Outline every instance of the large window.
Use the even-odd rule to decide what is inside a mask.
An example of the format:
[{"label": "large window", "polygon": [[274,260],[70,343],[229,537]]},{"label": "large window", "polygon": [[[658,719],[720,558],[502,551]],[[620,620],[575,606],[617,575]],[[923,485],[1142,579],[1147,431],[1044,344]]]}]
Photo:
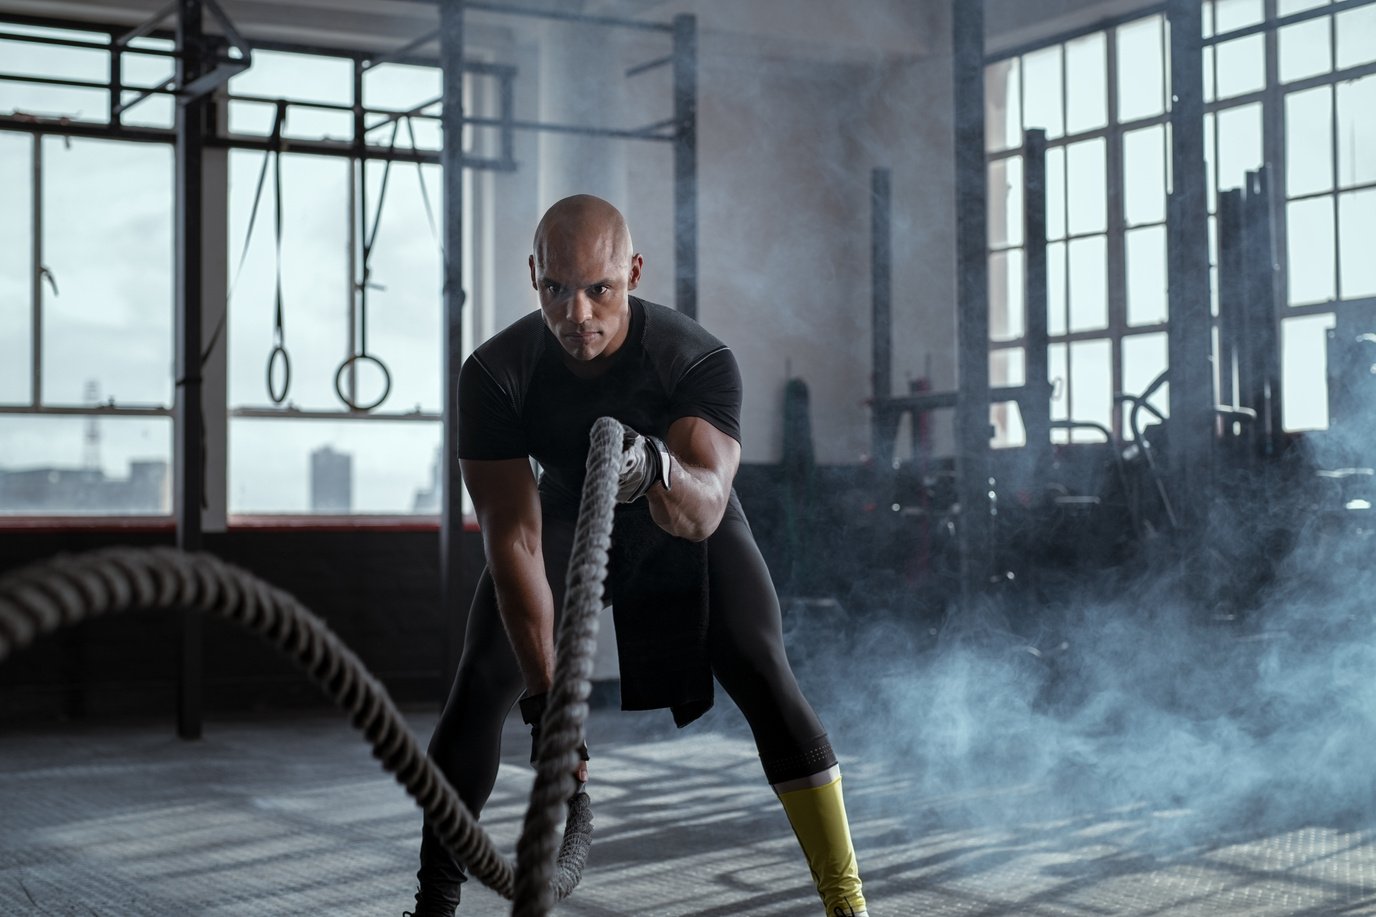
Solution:
[{"label": "large window", "polygon": [[[1000,386],[1023,382],[1021,156],[1022,130],[1043,127],[1048,137],[1047,169],[1050,372],[1054,386],[1053,418],[1092,421],[1131,436],[1111,399],[1114,391],[1140,392],[1167,365],[1166,216],[1170,161],[1168,25],[1158,13],[995,61],[986,69],[989,152],[992,383]],[[1325,426],[1324,332],[1338,309],[1376,306],[1376,263],[1367,255],[1376,225],[1376,22],[1376,3],[1356,0],[1206,0],[1203,5],[1206,163],[1213,261],[1217,264],[1216,210],[1219,191],[1241,186],[1247,172],[1269,163],[1278,179],[1277,235],[1287,312],[1282,321],[1285,425],[1292,430]],[[997,445],[1019,445],[1022,431],[1010,407],[996,413]],[[1163,413],[1169,408],[1164,387],[1152,399]]]},{"label": "large window", "polygon": [[[229,170],[229,257],[232,268],[229,313],[229,510],[231,514],[310,513],[438,513],[436,474],[442,430],[440,213],[442,181],[438,164],[440,72],[436,67],[389,63],[372,66],[353,58],[260,51],[252,68],[230,82],[230,137],[272,137],[281,87],[292,87],[280,129],[283,137],[348,141],[359,128],[371,154],[367,160],[290,151],[281,154],[280,175],[272,152],[233,150]],[[469,257],[464,275],[479,288],[483,268]],[[283,201],[280,252],[273,217],[279,192]],[[278,331],[276,292],[280,263],[283,325]],[[473,327],[469,308],[465,340],[493,329]],[[289,386],[283,356],[273,354],[280,340],[291,367]],[[474,178],[466,173],[465,179],[470,216]],[[360,125],[354,120],[355,101],[366,111]]]},{"label": "large window", "polygon": [[[110,117],[109,94],[75,86],[60,87],[20,81],[0,81],[0,114],[28,122],[53,121],[53,131],[0,131],[0,187],[5,188],[0,213],[0,514],[159,515],[170,512],[172,365],[173,180],[171,142],[133,142],[63,134],[62,122],[102,121]],[[109,55],[103,50],[0,39],[0,58],[7,73],[77,81],[103,81],[109,77]],[[170,69],[165,41],[138,38],[126,58],[126,75],[138,82]],[[109,41],[107,35],[7,25],[4,31],[75,41]]]},{"label": "large window", "polygon": [[[209,278],[225,277],[225,323],[215,339],[226,377],[227,403],[203,405],[209,423],[226,427],[227,511],[231,516],[316,513],[435,514],[440,505],[437,471],[441,432],[441,281],[440,70],[410,57],[375,61],[360,52],[302,52],[259,42],[248,66],[222,90],[222,131],[213,148],[228,148],[224,179],[205,178],[207,223],[225,220],[224,262],[202,264]],[[173,100],[167,89],[174,59],[166,37],[141,37],[121,45],[118,30],[0,25],[0,180],[6,190],[0,214],[0,514],[169,514],[173,382]],[[499,122],[513,70],[473,62],[465,86],[467,111]],[[464,275],[479,307],[465,309],[465,341],[480,340],[492,332],[483,257],[465,252]],[[509,169],[509,151],[490,128],[464,132],[474,165]],[[464,170],[466,222],[484,201],[490,175]],[[207,303],[206,327],[216,326],[221,303]]]},{"label": "large window", "polygon": [[[1112,394],[1126,387],[1142,388],[1165,367],[1165,208],[1167,181],[1166,38],[1162,16],[1153,16],[1060,42],[991,64],[987,71],[989,166],[991,213],[991,380],[994,386],[1022,384],[1024,359],[1022,201],[1023,187],[1021,147],[1025,129],[1042,128],[1049,140],[1046,163],[1049,371],[1053,384],[1052,419],[1093,422],[1117,430]],[[1020,445],[1024,434],[1010,404],[996,413],[997,445]],[[1096,440],[1100,435],[1088,429],[1053,430],[1056,441]],[[1165,407],[1164,391],[1153,400]]]},{"label": "large window", "polygon": [[1367,317],[1376,316],[1376,263],[1369,254],[1376,231],[1376,41],[1376,3],[1324,3],[1278,0],[1278,14],[1289,17],[1268,38],[1276,84],[1266,100],[1275,125],[1274,156],[1283,157],[1285,302],[1287,314],[1282,324],[1286,352],[1285,401],[1287,424],[1294,429],[1326,427],[1328,416],[1323,396],[1326,329],[1333,325],[1337,309],[1358,309]]}]

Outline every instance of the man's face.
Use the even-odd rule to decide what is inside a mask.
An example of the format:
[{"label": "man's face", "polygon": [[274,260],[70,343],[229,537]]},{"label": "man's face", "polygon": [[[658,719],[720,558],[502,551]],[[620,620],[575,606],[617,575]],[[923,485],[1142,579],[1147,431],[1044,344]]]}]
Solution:
[{"label": "man's face", "polygon": [[532,283],[537,291],[546,325],[573,359],[584,362],[611,356],[623,344],[629,329],[628,293],[637,287],[643,262],[641,256],[618,250],[615,238],[609,233],[556,233],[550,234],[529,261]]}]

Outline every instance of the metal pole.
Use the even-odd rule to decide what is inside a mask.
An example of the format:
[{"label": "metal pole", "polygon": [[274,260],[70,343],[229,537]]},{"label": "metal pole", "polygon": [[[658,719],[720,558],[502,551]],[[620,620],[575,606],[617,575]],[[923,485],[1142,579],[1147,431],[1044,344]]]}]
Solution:
[{"label": "metal pole", "polygon": [[[202,332],[201,395],[205,434],[203,441],[204,459],[204,492],[201,526],[205,533],[223,533],[227,525],[228,499],[228,442],[229,438],[227,325],[228,321],[229,244],[228,239],[229,196],[228,191],[230,149],[208,145],[203,152],[201,178],[204,204],[200,255],[202,300],[201,323]],[[228,107],[225,86],[210,95],[210,111],[205,122],[207,134],[225,132],[228,124]]]},{"label": "metal pole", "polygon": [[[360,280],[360,251],[367,238],[366,152],[364,107],[364,69],[360,60],[354,60],[353,97],[354,101],[353,132],[355,157],[350,161],[350,180],[348,200],[348,241],[349,249],[348,264],[350,281],[346,307],[347,349],[345,359],[358,353],[356,306],[361,293]],[[358,361],[350,361],[346,375],[346,387],[351,404],[358,404],[357,377]]]},{"label": "metal pole", "polygon": [[1249,405],[1258,412],[1257,440],[1262,454],[1271,455],[1278,449],[1281,432],[1281,395],[1278,303],[1274,257],[1270,166],[1265,166],[1247,175],[1247,193],[1244,204],[1245,234],[1244,258],[1246,277],[1245,301],[1247,310],[1248,346],[1247,379],[1244,390]]},{"label": "metal pole", "polygon": [[111,51],[109,63],[110,81],[109,97],[110,101],[110,122],[115,128],[121,125],[123,106],[122,69],[122,48],[117,47]]},{"label": "metal pole", "polygon": [[875,168],[872,172],[871,202],[872,334],[872,437],[871,454],[877,458],[886,451],[889,437],[884,434],[884,415],[879,402],[892,396],[892,311],[891,177],[888,169]]},{"label": "metal pole", "polygon": [[1210,491],[1214,397],[1210,359],[1211,333],[1208,221],[1203,125],[1204,121],[1202,54],[1202,8],[1198,0],[1169,0],[1167,7],[1170,28],[1172,104],[1170,118],[1172,142],[1172,186],[1168,217],[1169,306],[1168,349],[1170,371],[1171,461],[1174,504],[1183,511],[1182,527],[1198,530]]},{"label": "metal pole", "polygon": [[1048,467],[1041,460],[1050,458],[1050,395],[1048,342],[1048,270],[1046,228],[1046,135],[1044,129],[1026,131],[1023,152],[1024,165],[1025,329],[1026,348],[1024,385],[1030,394],[1020,404],[1028,445],[1034,468]]},{"label": "metal pole", "polygon": [[966,0],[952,4],[955,123],[958,388],[956,410],[960,564],[962,601],[969,602],[987,585],[991,550],[989,447],[991,433],[989,421],[987,203],[984,108],[984,5],[982,0]]},{"label": "metal pole", "polygon": [[[358,158],[349,161],[349,186],[347,198],[348,253],[347,264],[349,275],[349,286],[346,304],[347,357],[357,353],[355,306],[359,284],[359,236],[366,233],[366,229],[359,231],[360,196],[359,185],[366,168],[366,159]],[[346,373],[346,387],[351,403],[358,404],[356,361],[352,361]]]},{"label": "metal pole", "polygon": [[[202,548],[202,507],[204,491],[203,424],[201,370],[203,208],[202,159],[207,118],[211,110],[210,100],[204,96],[189,100],[179,99],[176,115],[175,171],[176,175],[175,263],[176,281],[176,316],[175,353],[177,385],[174,410],[174,492],[177,548],[190,552]],[[182,615],[177,698],[177,731],[183,740],[201,737],[203,720],[203,644],[202,621],[198,615]],[[206,67],[201,0],[179,0],[176,36],[178,50],[178,86],[186,86],[204,73]]]},{"label": "metal pole", "polygon": [[468,608],[463,606],[463,485],[458,458],[457,380],[464,356],[463,317],[466,296],[462,269],[464,248],[463,227],[463,126],[464,0],[443,0],[440,9],[440,48],[443,77],[442,127],[443,139],[441,158],[444,189],[444,241],[443,290],[445,341],[443,360],[443,428],[441,464],[442,496],[440,537],[441,613],[446,624],[445,682],[451,682],[462,650]]},{"label": "metal pole", "polygon": [[511,170],[516,169],[515,138],[513,125],[515,108],[515,70],[507,70],[500,75],[500,88],[501,152],[500,161]]},{"label": "metal pole", "polygon": [[43,311],[43,283],[45,271],[43,260],[43,152],[42,147],[44,135],[36,132],[33,136],[31,205],[32,209],[32,278],[31,301],[32,346],[31,357],[31,403],[35,408],[42,405]]},{"label": "metal pole", "polygon": [[697,29],[695,16],[682,14],[673,19],[673,71],[674,117],[677,127],[674,143],[675,282],[675,299],[677,310],[696,320],[698,313],[698,199],[697,176]]},{"label": "metal pole", "polygon": [[[1105,138],[1107,187],[1106,192],[1106,211],[1108,219],[1106,276],[1108,281],[1107,300],[1111,367],[1110,378],[1113,392],[1123,392],[1123,340],[1130,330],[1127,321],[1126,222],[1124,191],[1125,185],[1122,131],[1109,130]],[[1117,41],[1106,41],[1106,61],[1108,69],[1107,98],[1108,124],[1119,124],[1119,62]],[[1122,405],[1114,405],[1108,425],[1122,440],[1126,424]],[[1069,80],[1064,80],[1062,86],[1069,86]]]},{"label": "metal pole", "polygon": [[1219,192],[1217,210],[1219,324],[1218,349],[1214,356],[1218,383],[1217,403],[1235,406],[1260,407],[1246,402],[1243,385],[1234,386],[1234,378],[1245,385],[1247,373],[1245,362],[1246,329],[1244,300],[1245,292],[1243,191],[1235,189]]}]

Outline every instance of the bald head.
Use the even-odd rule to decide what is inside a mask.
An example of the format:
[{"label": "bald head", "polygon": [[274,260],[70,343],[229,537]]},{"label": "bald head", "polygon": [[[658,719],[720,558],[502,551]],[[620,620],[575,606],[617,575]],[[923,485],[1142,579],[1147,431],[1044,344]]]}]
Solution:
[{"label": "bald head", "polygon": [[611,203],[591,195],[577,195],[559,201],[546,212],[536,230],[529,263],[532,286],[537,290],[546,324],[575,363],[588,366],[617,352],[629,329],[629,295],[638,285],[644,260],[636,253],[624,217]]},{"label": "bald head", "polygon": [[543,266],[566,255],[594,256],[605,263],[628,269],[634,252],[632,239],[624,217],[617,208],[604,199],[589,194],[581,194],[563,198],[548,209],[536,228],[533,246],[533,255],[538,266]]}]

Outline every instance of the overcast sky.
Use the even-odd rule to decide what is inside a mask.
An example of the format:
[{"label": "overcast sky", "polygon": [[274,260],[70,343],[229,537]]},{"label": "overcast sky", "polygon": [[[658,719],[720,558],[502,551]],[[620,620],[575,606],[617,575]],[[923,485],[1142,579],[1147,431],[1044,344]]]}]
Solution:
[{"label": "overcast sky", "polygon": [[[43,259],[58,287],[44,293],[43,401],[48,404],[85,404],[85,386],[94,382],[100,399],[124,406],[170,405],[173,394],[172,162],[170,146],[48,137],[43,140]],[[348,160],[287,154],[282,160],[284,331],[292,368],[288,402],[304,409],[343,410],[334,388],[335,371],[347,355],[351,303],[348,260],[350,170]],[[309,452],[327,444],[354,455],[354,508],[367,512],[409,512],[416,490],[429,486],[440,435],[439,423],[240,420],[231,421],[230,512],[303,511],[309,507]],[[368,303],[368,350],[388,365],[392,391],[380,410],[440,412],[440,256],[426,213],[416,165],[393,165],[374,252]],[[30,399],[30,258],[32,139],[26,134],[0,133],[0,179],[7,190],[0,228],[0,400],[22,404]],[[234,406],[270,406],[265,371],[273,340],[274,304],[273,176],[270,168],[246,261],[232,294],[228,332],[230,404]],[[352,70],[348,63],[259,52],[252,69],[234,80],[233,92],[349,103]],[[6,417],[0,443],[0,467],[78,467],[83,460],[85,418]],[[101,465],[111,476],[124,476],[130,459],[170,457],[172,428],[165,418],[101,418]],[[368,104],[407,109],[439,94],[439,77],[435,70],[392,65],[371,72],[364,85]],[[230,157],[229,271],[238,267],[263,155],[234,150]],[[4,42],[7,68],[99,79],[87,52],[35,59],[61,49]],[[76,111],[71,105],[97,102],[15,84],[0,84],[0,111]],[[287,134],[300,137],[347,136],[349,116],[291,109]],[[235,105],[230,122],[238,132],[268,132],[273,106]],[[366,365],[359,372],[360,400],[373,400],[381,392],[381,373]],[[374,219],[384,166],[372,162],[368,174],[369,229]],[[438,168],[426,166],[425,186],[436,221],[440,216]],[[418,144],[434,148],[439,141],[436,126],[416,122]],[[170,115],[165,107],[145,114],[154,124]],[[383,128],[374,138],[386,143],[391,132]],[[411,142],[403,127],[397,143]]]}]

